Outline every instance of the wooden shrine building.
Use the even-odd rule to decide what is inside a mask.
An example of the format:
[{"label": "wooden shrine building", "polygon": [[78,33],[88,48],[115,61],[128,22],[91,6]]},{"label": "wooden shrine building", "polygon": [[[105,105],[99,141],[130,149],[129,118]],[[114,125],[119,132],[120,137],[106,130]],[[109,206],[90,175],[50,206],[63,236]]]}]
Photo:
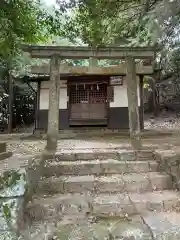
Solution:
[{"label": "wooden shrine building", "polygon": [[[132,144],[135,148],[139,148],[141,144],[139,138],[140,128],[143,128],[143,104],[142,98],[143,92],[142,90],[143,76],[153,74],[152,62],[154,58],[155,49],[147,47],[137,47],[133,48],[117,47],[92,48],[88,47],[68,47],[46,46],[28,46],[26,45],[21,48],[35,58],[50,58],[50,64],[45,66],[37,67],[32,68],[32,73],[48,75],[39,84],[38,116],[37,123],[38,128],[47,128],[47,149],[56,150],[57,136],[59,129],[67,129],[71,126],[94,125],[103,125],[109,128],[130,129],[130,135],[132,140]],[[116,66],[106,67],[101,67],[90,64],[89,67],[73,67],[61,64],[61,59],[124,59],[124,63]],[[149,65],[142,63],[148,60]],[[136,60],[141,60],[139,65]]]},{"label": "wooden shrine building", "polygon": [[[74,126],[105,126],[112,129],[129,129],[128,105],[126,75],[126,68],[125,63],[118,66],[104,67],[91,67],[69,66],[65,64],[61,65],[59,104],[59,129],[68,129]],[[49,98],[50,76],[50,69],[49,65],[45,65],[32,67],[31,73],[41,75],[41,77],[35,77],[39,84],[38,83],[37,122],[36,127],[39,129],[47,129],[48,121]],[[140,123],[141,130],[143,127],[143,100],[143,80],[143,75],[151,75],[153,72],[152,66],[144,66],[141,64],[136,64],[137,78],[138,86],[137,88]]]}]

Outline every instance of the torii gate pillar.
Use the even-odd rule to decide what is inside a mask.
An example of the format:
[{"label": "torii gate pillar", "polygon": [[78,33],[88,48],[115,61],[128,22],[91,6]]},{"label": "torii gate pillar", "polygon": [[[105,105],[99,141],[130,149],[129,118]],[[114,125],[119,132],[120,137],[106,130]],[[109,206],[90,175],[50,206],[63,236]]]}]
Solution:
[{"label": "torii gate pillar", "polygon": [[48,120],[47,137],[47,141],[46,150],[53,153],[56,151],[58,139],[59,131],[59,103],[60,83],[60,58],[57,56],[52,56],[50,62],[50,80],[49,97],[49,101]]},{"label": "torii gate pillar", "polygon": [[129,122],[130,138],[131,144],[134,149],[139,150],[140,150],[142,145],[141,142],[140,123],[139,113],[138,100],[138,91],[136,73],[136,68],[135,59],[131,56],[127,56],[126,59],[126,68],[127,72],[126,76],[127,88],[128,106],[129,118]]}]

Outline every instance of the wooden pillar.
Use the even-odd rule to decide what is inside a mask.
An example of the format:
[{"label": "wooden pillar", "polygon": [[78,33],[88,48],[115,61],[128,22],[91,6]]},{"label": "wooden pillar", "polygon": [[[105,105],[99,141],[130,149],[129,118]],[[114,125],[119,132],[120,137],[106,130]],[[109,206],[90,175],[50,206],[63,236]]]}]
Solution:
[{"label": "wooden pillar", "polygon": [[129,120],[130,140],[133,148],[137,150],[139,150],[141,147],[140,125],[139,111],[138,102],[137,83],[136,72],[136,68],[135,59],[131,56],[127,56],[126,59],[126,68],[127,74],[126,76],[127,90],[128,104]]},{"label": "wooden pillar", "polygon": [[48,120],[47,139],[47,141],[46,150],[50,152],[54,152],[56,151],[58,138],[59,132],[59,103],[60,83],[60,58],[56,56],[52,56],[51,60],[50,61],[50,80],[49,97],[49,101]]},{"label": "wooden pillar", "polygon": [[143,85],[144,76],[142,75],[140,75],[139,78],[140,95],[140,116],[141,120],[140,127],[142,129],[144,129],[144,89],[143,87],[144,83]]},{"label": "wooden pillar", "polygon": [[40,94],[41,82],[39,81],[38,80],[36,93],[35,100],[35,118],[34,127],[34,131],[40,126],[38,126],[39,124],[39,110],[40,98]]},{"label": "wooden pillar", "polygon": [[157,117],[158,114],[156,113],[158,112],[157,109],[157,93],[156,86],[156,82],[154,78],[152,78],[152,87],[153,101],[153,109],[154,117]]}]

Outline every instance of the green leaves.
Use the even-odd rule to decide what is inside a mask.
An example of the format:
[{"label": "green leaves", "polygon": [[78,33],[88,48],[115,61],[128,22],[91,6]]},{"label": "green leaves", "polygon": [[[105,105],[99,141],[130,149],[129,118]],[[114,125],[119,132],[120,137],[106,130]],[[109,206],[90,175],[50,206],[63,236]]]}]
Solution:
[{"label": "green leaves", "polygon": [[21,175],[18,172],[14,171],[6,171],[2,177],[0,177],[0,190],[1,190],[8,187],[12,187],[17,184],[17,183],[20,179]]},{"label": "green leaves", "polygon": [[6,219],[9,220],[11,217],[11,210],[8,204],[6,204],[2,206],[3,208],[3,212]]},{"label": "green leaves", "polygon": [[40,0],[1,0],[0,17],[0,58],[9,69],[13,68],[12,63],[16,57],[19,52],[19,47],[21,43],[28,43],[32,44],[41,42],[45,42],[49,37],[49,33],[53,33],[60,25],[58,21],[57,12],[56,10],[56,14],[50,12],[42,5]]}]

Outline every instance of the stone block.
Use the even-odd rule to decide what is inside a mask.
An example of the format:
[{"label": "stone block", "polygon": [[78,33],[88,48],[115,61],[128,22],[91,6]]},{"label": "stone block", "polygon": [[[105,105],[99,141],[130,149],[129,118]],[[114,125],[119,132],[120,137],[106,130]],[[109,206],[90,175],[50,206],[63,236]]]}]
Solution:
[{"label": "stone block", "polygon": [[171,176],[170,176],[167,174],[158,174],[154,175],[150,175],[149,177],[151,182],[152,189],[155,190],[171,189],[172,189],[172,181]]},{"label": "stone block", "polygon": [[100,166],[101,164],[101,173],[104,174],[120,174],[127,173],[128,171],[127,165],[126,162],[122,161],[115,160],[111,159],[113,160],[107,160],[101,161]]},{"label": "stone block", "polygon": [[67,240],[65,239],[73,240],[77,240],[81,239],[82,240],[95,239],[102,240],[109,239],[109,232],[107,226],[100,223],[92,224],[91,224],[85,221],[84,224],[78,225],[68,225],[59,227],[59,229],[56,233],[55,235],[57,240]]},{"label": "stone block", "polygon": [[42,194],[47,195],[49,195],[59,193],[63,193],[64,191],[64,179],[60,178],[58,178],[52,177],[54,178],[42,179],[40,180],[37,185],[35,189],[35,193],[38,195]]},{"label": "stone block", "polygon": [[113,174],[120,174],[136,172],[138,173],[143,172],[147,172],[151,171],[156,170],[157,164],[156,162],[151,163],[144,161],[120,161],[112,159],[108,159],[110,160],[100,160],[78,161],[69,161],[61,162],[63,161],[58,162],[46,161],[45,166],[43,170],[43,175],[46,177],[56,176],[57,177],[64,175],[73,175],[77,176],[86,175],[92,175]]},{"label": "stone block", "polygon": [[129,192],[140,192],[151,191],[151,187],[147,176],[145,175],[137,174],[131,173],[133,174],[128,174],[123,176],[124,185],[125,185],[124,191]]},{"label": "stone block", "polygon": [[96,151],[88,152],[88,151],[76,153],[76,159],[79,160],[94,160],[99,159],[97,160],[112,159],[118,159],[117,153],[109,150],[105,151],[101,150],[103,151]]},{"label": "stone block", "polygon": [[154,152],[151,150],[142,150],[138,151],[135,151],[136,156],[137,160],[141,161],[141,160],[145,161],[150,160],[150,161],[154,160]]},{"label": "stone block", "polygon": [[135,161],[136,160],[136,156],[134,151],[132,149],[131,151],[129,150],[125,151],[118,151],[119,160],[124,161]]},{"label": "stone block", "polygon": [[0,155],[0,160],[3,160],[8,158],[12,156],[12,152],[1,152]]},{"label": "stone block", "polygon": [[75,161],[76,159],[76,157],[74,153],[66,153],[56,152],[54,158],[54,160],[58,162],[61,161]]},{"label": "stone block", "polygon": [[163,201],[164,205],[164,211],[173,211],[171,210],[179,212],[180,208],[180,198],[178,199],[179,198],[175,198],[173,199],[166,199]]},{"label": "stone block", "polygon": [[44,176],[50,176],[48,177],[55,175],[55,176],[70,175],[84,175],[101,174],[103,171],[102,166],[99,161],[76,161],[72,162],[67,162],[51,163],[47,163],[43,171]]},{"label": "stone block", "polygon": [[121,220],[115,224],[114,225],[111,229],[110,233],[111,235],[111,239],[117,239],[132,240],[130,239],[139,240],[152,240],[152,235],[150,229],[144,224],[140,222],[137,222],[125,220]]},{"label": "stone block", "polygon": [[180,228],[179,223],[180,219],[179,214],[178,214],[174,212],[168,212],[170,213],[165,212],[157,213],[159,212],[151,213],[149,211],[149,213],[142,216],[146,225],[148,225],[154,237],[154,239],[160,240],[163,239],[168,239],[175,240],[180,239]]},{"label": "stone block", "polygon": [[95,216],[104,218],[113,217],[117,216],[123,218],[126,216],[124,215],[131,215],[136,213],[130,201],[128,196],[126,195],[121,194],[121,196],[117,195],[102,195],[95,197],[92,203],[92,214]]},{"label": "stone block", "polygon": [[149,163],[144,161],[136,161],[132,162],[127,162],[127,166],[128,170],[127,172],[129,173],[144,172],[149,172]]},{"label": "stone block", "polygon": [[149,171],[156,172],[158,169],[158,163],[154,161],[150,161],[148,162],[149,166]]},{"label": "stone block", "polygon": [[44,198],[42,197],[38,199],[36,199],[30,203],[28,205],[26,209],[26,216],[33,222],[51,220],[55,219],[61,221],[62,217],[68,215],[68,216],[77,215],[79,216],[90,212],[90,209],[88,201],[89,201],[89,197],[88,200],[86,197],[79,195],[74,195],[68,194],[70,195],[56,195],[52,197],[48,197]]},{"label": "stone block", "polygon": [[107,176],[95,177],[95,181],[94,188],[95,192],[99,193],[108,192],[120,192],[118,193],[124,192],[124,188],[125,188],[123,180],[121,176],[122,175],[110,175],[112,176]]},{"label": "stone block", "polygon": [[0,153],[6,152],[6,143],[4,142],[0,142]]},{"label": "stone block", "polygon": [[1,168],[0,179],[0,232],[2,231],[6,232],[10,234],[15,234],[20,231],[23,227],[24,223],[24,212],[25,196],[27,189],[28,186],[27,173],[25,168],[19,168],[15,169],[11,169],[7,163],[7,167]]},{"label": "stone block", "polygon": [[77,176],[75,177],[69,177],[64,180],[64,193],[81,193],[91,191],[95,190],[94,189],[94,176]]}]

